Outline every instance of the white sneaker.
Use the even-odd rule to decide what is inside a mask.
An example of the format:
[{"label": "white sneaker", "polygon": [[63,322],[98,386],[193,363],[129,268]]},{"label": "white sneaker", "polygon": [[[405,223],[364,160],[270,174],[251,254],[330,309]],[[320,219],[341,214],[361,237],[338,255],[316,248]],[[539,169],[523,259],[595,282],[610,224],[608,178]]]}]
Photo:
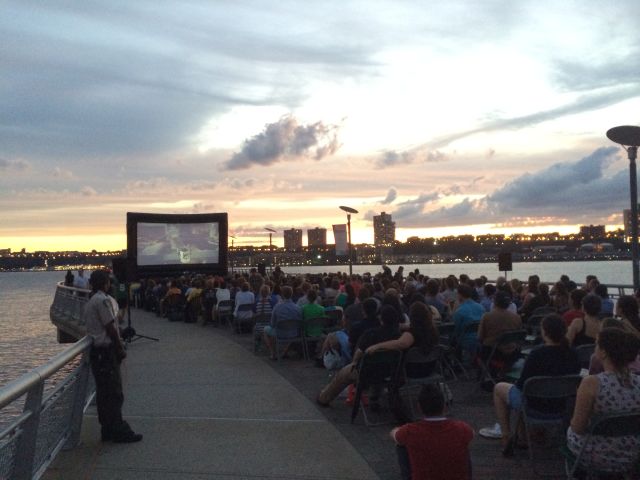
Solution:
[{"label": "white sneaker", "polygon": [[494,439],[498,439],[502,438],[502,433],[500,425],[497,423],[492,427],[486,427],[479,430],[479,435],[485,438]]}]

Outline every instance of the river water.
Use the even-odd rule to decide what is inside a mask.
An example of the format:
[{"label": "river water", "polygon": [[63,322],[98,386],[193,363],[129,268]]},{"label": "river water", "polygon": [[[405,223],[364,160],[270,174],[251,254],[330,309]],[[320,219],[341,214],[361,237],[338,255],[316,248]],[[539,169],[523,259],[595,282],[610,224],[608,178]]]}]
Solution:
[{"label": "river water", "polygon": [[[56,330],[49,318],[49,308],[53,300],[56,283],[63,280],[65,272],[1,272],[0,277],[0,386],[45,362],[66,347],[56,342]],[[551,282],[559,279],[560,275],[565,274],[578,283],[583,283],[587,274],[596,274],[601,282],[609,284],[632,284],[631,261],[595,261],[593,262],[555,262],[513,263],[514,272],[508,272],[508,278],[518,278],[524,280],[531,274],[538,274],[543,281]],[[405,274],[418,268],[422,274],[432,277],[444,277],[450,274],[458,275],[465,273],[474,278],[484,275],[493,280],[501,274],[494,263],[471,264],[467,263],[448,264],[405,265]],[[345,271],[349,268],[344,266],[329,266],[327,267],[283,267],[285,273],[313,273]],[[378,266],[366,265],[353,265],[353,272],[361,274],[367,272],[375,273],[381,270]],[[396,266],[389,266],[395,272]]]}]

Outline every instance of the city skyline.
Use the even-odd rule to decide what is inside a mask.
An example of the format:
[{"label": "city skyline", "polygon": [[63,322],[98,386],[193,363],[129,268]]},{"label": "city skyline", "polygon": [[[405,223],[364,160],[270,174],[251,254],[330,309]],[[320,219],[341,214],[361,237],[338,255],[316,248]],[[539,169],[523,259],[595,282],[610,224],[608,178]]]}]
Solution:
[{"label": "city skyline", "polygon": [[[495,233],[576,232],[579,225],[602,224],[614,229],[623,226],[623,210],[629,206],[628,164],[624,151],[606,139],[605,132],[614,125],[639,124],[640,80],[634,68],[640,53],[640,36],[633,20],[640,14],[640,4],[631,0],[604,5],[594,0],[558,2],[478,2],[458,0],[444,3],[331,1],[308,5],[295,2],[269,2],[161,4],[142,0],[134,3],[63,5],[8,1],[0,21],[2,83],[0,93],[3,116],[0,132],[0,247],[16,250],[113,250],[126,248],[126,212],[177,213],[227,212],[236,245],[269,243],[265,226],[276,230],[326,228],[332,244],[331,225],[346,223],[340,204],[359,210],[351,218],[353,243],[373,243],[373,216],[387,211],[396,223],[396,238]],[[273,243],[282,246],[281,232]]]}]

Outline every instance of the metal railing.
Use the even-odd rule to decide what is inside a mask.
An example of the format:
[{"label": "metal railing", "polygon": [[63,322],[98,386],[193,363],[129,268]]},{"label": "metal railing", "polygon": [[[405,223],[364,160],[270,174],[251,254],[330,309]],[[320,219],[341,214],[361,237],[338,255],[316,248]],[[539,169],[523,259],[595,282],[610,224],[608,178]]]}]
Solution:
[{"label": "metal railing", "polygon": [[[60,450],[75,447],[79,442],[83,413],[93,395],[94,389],[89,362],[89,352],[92,342],[91,337],[85,337],[54,357],[50,361],[0,388],[0,416],[5,420],[0,426],[0,480],[18,480],[39,479]],[[19,408],[23,400],[24,406]]]}]

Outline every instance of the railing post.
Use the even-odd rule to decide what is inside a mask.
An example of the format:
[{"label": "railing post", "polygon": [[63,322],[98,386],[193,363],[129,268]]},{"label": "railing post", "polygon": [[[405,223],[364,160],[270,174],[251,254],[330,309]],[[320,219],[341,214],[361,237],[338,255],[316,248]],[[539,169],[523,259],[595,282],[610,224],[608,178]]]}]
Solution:
[{"label": "railing post", "polygon": [[83,353],[78,374],[76,381],[76,388],[74,397],[74,401],[71,413],[69,435],[63,447],[66,450],[74,448],[80,443],[80,436],[86,399],[86,392],[89,379],[90,362],[89,347]]},{"label": "railing post", "polygon": [[29,390],[25,403],[24,412],[31,412],[30,416],[25,422],[22,433],[17,443],[14,476],[14,480],[30,480],[33,474],[40,413],[42,407],[42,403],[44,386],[44,381],[41,377],[33,388]]}]

